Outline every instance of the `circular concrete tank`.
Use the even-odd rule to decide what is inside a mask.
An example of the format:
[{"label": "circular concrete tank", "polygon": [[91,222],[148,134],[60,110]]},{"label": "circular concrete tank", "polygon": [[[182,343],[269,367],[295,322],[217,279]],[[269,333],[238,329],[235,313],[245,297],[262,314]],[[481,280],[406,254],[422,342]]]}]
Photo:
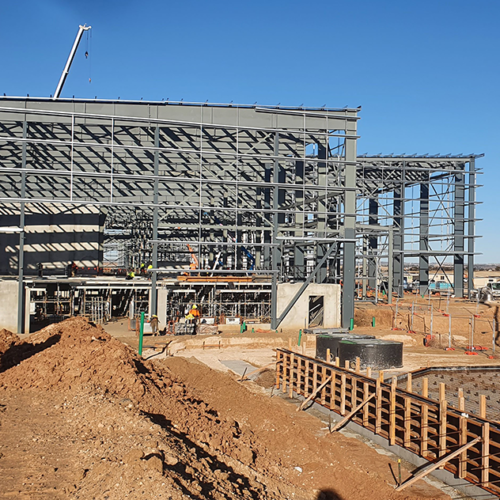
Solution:
[{"label": "circular concrete tank", "polygon": [[355,363],[357,357],[360,358],[361,367],[368,367],[379,369],[400,368],[403,364],[403,343],[378,339],[355,339],[351,340],[343,339],[339,343],[339,356],[342,367],[347,359],[351,363]]},{"label": "circular concrete tank", "polygon": [[339,344],[341,340],[350,340],[363,339],[367,340],[376,338],[374,336],[345,333],[328,333],[326,334],[320,334],[316,336],[316,358],[326,360],[327,349],[330,349],[332,360],[334,362],[335,357],[339,357]]}]

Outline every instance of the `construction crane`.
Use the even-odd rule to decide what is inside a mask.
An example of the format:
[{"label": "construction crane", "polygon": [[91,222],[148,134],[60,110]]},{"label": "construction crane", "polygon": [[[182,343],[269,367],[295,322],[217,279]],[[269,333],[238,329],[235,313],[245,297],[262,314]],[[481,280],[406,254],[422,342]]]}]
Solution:
[{"label": "construction crane", "polygon": [[87,31],[91,29],[91,26],[81,25],[80,24],[79,29],[72,48],[63,71],[56,89],[53,98],[54,100],[59,98],[64,84],[68,74],[75,55],[77,50],[84,31]]}]

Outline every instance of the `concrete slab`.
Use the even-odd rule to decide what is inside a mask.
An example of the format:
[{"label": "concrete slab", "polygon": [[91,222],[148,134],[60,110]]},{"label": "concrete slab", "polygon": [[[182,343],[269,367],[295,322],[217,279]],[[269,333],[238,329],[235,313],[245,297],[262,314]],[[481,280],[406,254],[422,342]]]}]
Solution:
[{"label": "concrete slab", "polygon": [[[250,373],[258,368],[244,361],[240,360],[220,360],[220,364],[221,363],[235,373],[242,376],[246,373]],[[250,380],[254,380],[259,377],[259,372],[255,374],[248,377]]]}]

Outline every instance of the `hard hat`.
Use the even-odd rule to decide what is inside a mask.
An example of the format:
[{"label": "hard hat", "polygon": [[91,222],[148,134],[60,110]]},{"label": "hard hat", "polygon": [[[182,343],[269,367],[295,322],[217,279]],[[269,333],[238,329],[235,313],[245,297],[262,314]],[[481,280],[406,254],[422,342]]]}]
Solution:
[{"label": "hard hat", "polygon": [[152,315],[153,318],[156,318],[158,316],[156,315]]},{"label": "hard hat", "polygon": [[192,308],[195,309],[197,309],[197,307],[195,303]]}]

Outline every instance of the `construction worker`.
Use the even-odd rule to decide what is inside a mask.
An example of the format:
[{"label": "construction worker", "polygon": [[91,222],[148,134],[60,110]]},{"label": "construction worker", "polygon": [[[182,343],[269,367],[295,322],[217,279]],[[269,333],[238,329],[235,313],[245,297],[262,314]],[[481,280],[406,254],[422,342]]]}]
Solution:
[{"label": "construction worker", "polygon": [[135,271],[134,273],[133,269],[129,269],[129,272],[127,273],[126,280],[132,280],[135,276]]},{"label": "construction worker", "polygon": [[189,315],[191,315],[193,319],[193,323],[196,324],[198,321],[201,315],[199,309],[198,309],[196,304],[194,304],[189,312]]},{"label": "construction worker", "polygon": [[143,264],[142,262],[140,265],[140,273],[141,275],[145,275],[146,271],[144,262]]},{"label": "construction worker", "polygon": [[153,265],[150,263],[147,268],[148,273],[151,273],[153,268]]},{"label": "construction worker", "polygon": [[151,329],[152,327],[152,332],[153,336],[156,336],[158,333],[158,319],[157,315],[152,315],[152,317],[150,321]]}]

